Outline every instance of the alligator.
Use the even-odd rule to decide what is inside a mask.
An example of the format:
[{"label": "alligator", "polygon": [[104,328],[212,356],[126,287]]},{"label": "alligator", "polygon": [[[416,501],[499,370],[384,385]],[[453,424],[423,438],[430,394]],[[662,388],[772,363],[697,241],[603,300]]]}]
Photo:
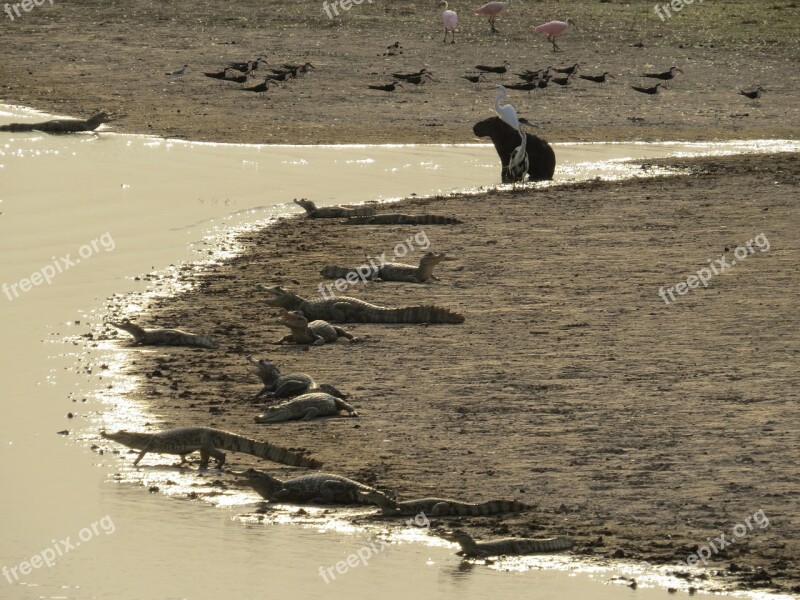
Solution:
[{"label": "alligator", "polygon": [[307,218],[337,218],[360,217],[372,216],[376,213],[374,208],[365,206],[355,207],[333,206],[316,208],[315,202],[305,199],[294,199],[294,202],[305,210]]},{"label": "alligator", "polygon": [[[429,252],[422,256],[418,267],[400,263],[384,262],[381,266],[361,267],[357,270],[333,266],[325,266],[320,273],[325,278],[334,279],[352,277],[361,277],[375,281],[394,281],[414,283],[425,283],[431,280],[439,280],[433,273],[434,268],[443,261],[452,261],[457,260],[442,253]],[[363,274],[365,270],[369,271]]]},{"label": "alligator", "polygon": [[367,499],[378,506],[384,515],[401,516],[412,516],[423,513],[429,516],[479,516],[492,515],[511,512],[520,512],[533,509],[533,507],[517,501],[498,500],[481,503],[466,503],[454,500],[437,498],[425,498],[416,500],[398,501],[379,495]]},{"label": "alligator", "polygon": [[369,323],[449,323],[458,324],[464,322],[464,316],[444,308],[429,305],[394,308],[377,306],[355,298],[344,296],[308,300],[280,286],[269,287],[258,283],[257,288],[272,295],[266,301],[268,305],[302,312],[305,317],[311,320],[324,320],[332,322]]},{"label": "alligator", "polygon": [[335,326],[324,320],[316,320],[309,322],[300,311],[288,311],[280,308],[280,322],[292,331],[276,343],[293,342],[297,344],[323,345],[327,343],[337,342],[338,337],[344,337],[354,343],[359,340],[339,326]]},{"label": "alligator", "polygon": [[101,112],[86,120],[68,119],[59,119],[35,123],[13,123],[0,126],[0,131],[17,132],[26,132],[37,131],[52,134],[71,133],[93,131],[102,124],[111,121],[110,117],[106,112]]},{"label": "alligator", "polygon": [[133,432],[122,430],[115,433],[101,432],[102,437],[112,440],[140,452],[133,464],[137,465],[147,453],[178,454],[181,458],[181,465],[187,462],[186,455],[199,450],[201,456],[200,467],[208,467],[209,457],[216,459],[218,469],[224,465],[226,455],[219,448],[233,452],[239,452],[287,465],[314,468],[320,467],[322,462],[307,458],[281,447],[265,442],[259,442],[227,431],[204,427],[183,427],[155,433]]},{"label": "alligator", "polygon": [[372,216],[353,216],[343,221],[344,224],[353,225],[371,224],[378,225],[439,225],[460,224],[464,223],[457,218],[438,215],[412,215],[396,213],[385,213]]},{"label": "alligator", "polygon": [[118,323],[108,322],[116,328],[127,332],[134,337],[134,345],[158,345],[181,346],[196,346],[214,349],[218,346],[207,336],[194,334],[175,329],[146,329],[126,320]]},{"label": "alligator", "polygon": [[504,556],[557,552],[570,549],[573,545],[573,540],[567,537],[559,537],[538,539],[532,538],[506,538],[483,542],[477,542],[466,532],[459,530],[441,535],[449,541],[456,542],[461,546],[461,551],[456,553],[461,556],[482,558],[492,556]]},{"label": "alligator", "polygon": [[281,480],[266,473],[251,468],[239,474],[247,479],[247,484],[269,502],[313,503],[326,504],[348,504],[355,505],[373,504],[373,499],[390,500],[388,496],[376,489],[348,478],[336,474],[319,473],[301,476],[286,480]]},{"label": "alligator", "polygon": [[263,359],[254,361],[251,354],[245,358],[256,368],[256,373],[265,386],[254,397],[255,399],[265,396],[273,398],[289,398],[314,391],[321,391],[336,397],[344,399],[348,395],[341,392],[331,385],[325,384],[317,384],[310,375],[300,374],[281,375],[278,367],[273,362]]},{"label": "alligator", "polygon": [[355,409],[345,401],[330,394],[321,392],[311,392],[273,406],[268,406],[262,414],[255,417],[255,423],[270,423],[283,422],[291,420],[299,420],[308,421],[321,416],[331,416],[336,415],[342,410],[346,410],[352,418],[358,416]]}]

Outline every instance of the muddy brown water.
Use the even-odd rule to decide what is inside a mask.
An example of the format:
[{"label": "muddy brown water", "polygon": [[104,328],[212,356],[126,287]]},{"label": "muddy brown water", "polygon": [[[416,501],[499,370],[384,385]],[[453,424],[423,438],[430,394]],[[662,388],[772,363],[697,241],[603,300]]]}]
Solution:
[{"label": "muddy brown water", "polygon": [[[113,454],[92,450],[99,427],[138,426],[158,420],[143,407],[126,403],[119,392],[137,384],[119,373],[135,353],[110,344],[93,351],[93,362],[107,365],[101,374],[75,369],[85,358],[86,348],[74,339],[102,319],[103,300],[111,295],[146,289],[146,283],[135,277],[187,261],[217,260],[237,250],[231,232],[263,225],[278,216],[298,212],[291,198],[308,197],[322,204],[362,202],[493,186],[500,177],[495,151],[488,145],[272,146],[196,143],[106,133],[65,137],[0,132],[0,310],[4,410],[0,425],[0,477],[4,488],[0,508],[0,598],[15,598],[264,598],[289,592],[303,598],[348,598],[368,592],[391,598],[503,598],[624,598],[634,593],[613,577],[637,577],[639,598],[665,597],[665,586],[681,584],[640,565],[579,563],[564,555],[502,561],[490,567],[461,562],[451,545],[428,536],[424,527],[368,531],[314,512],[302,521],[288,517],[264,523],[239,515],[252,513],[256,499],[252,494],[225,494],[210,503],[149,493],[148,487],[175,481],[185,490],[200,489],[206,481],[193,470],[180,472],[170,467],[132,471]],[[648,175],[647,170],[626,164],[626,160],[695,154],[798,150],[798,143],[769,140],[712,144],[557,144],[557,180]],[[0,106],[0,122],[50,118],[25,108]],[[129,306],[134,315],[144,307]]]}]

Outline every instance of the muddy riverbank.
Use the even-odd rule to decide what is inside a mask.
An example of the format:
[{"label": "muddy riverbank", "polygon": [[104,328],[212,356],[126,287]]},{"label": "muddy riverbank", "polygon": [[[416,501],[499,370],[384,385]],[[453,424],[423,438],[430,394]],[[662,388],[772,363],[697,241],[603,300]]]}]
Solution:
[{"label": "muddy riverbank", "polygon": [[[503,497],[538,505],[536,510],[516,516],[473,519],[459,524],[481,536],[569,534],[578,539],[578,553],[674,564],[724,532],[729,539],[738,524],[762,510],[770,525],[753,528],[708,561],[733,586],[800,590],[797,497],[798,340],[796,278],[798,159],[796,154],[668,161],[691,174],[627,182],[593,182],[564,187],[407,201],[393,209],[458,216],[462,226],[344,226],[333,221],[284,218],[273,227],[245,235],[246,252],[199,275],[186,274],[194,289],[169,300],[157,300],[148,324],[180,327],[213,335],[222,345],[217,352],[177,349],[138,353],[130,369],[143,383],[135,392],[167,425],[206,425],[232,430],[310,452],[334,472],[397,491],[402,498],[437,495],[477,501]],[[285,333],[255,285],[283,285],[309,296],[318,295],[319,269],[326,264],[356,265],[368,254],[393,253],[397,245],[423,232],[433,250],[452,252],[459,260],[439,267],[440,281],[427,286],[387,283],[354,286],[350,294],[381,305],[439,304],[465,314],[464,325],[345,326],[364,341],[310,348],[273,346]],[[360,419],[337,418],[263,426],[252,421],[261,406],[249,399],[261,387],[243,358],[248,352],[275,360],[285,372],[306,372],[351,394]],[[666,305],[658,290],[674,287],[722,256],[729,264],[756,237],[750,255],[711,278],[707,289],[697,286]],[[231,463],[237,469],[254,463],[237,455]],[[262,463],[272,473],[288,472]]]}]

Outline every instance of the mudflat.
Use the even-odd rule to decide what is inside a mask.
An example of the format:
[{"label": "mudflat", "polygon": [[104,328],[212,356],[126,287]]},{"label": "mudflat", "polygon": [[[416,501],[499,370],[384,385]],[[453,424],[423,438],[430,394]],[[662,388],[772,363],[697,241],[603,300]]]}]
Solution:
[{"label": "mudflat", "polygon": [[[602,85],[579,79],[565,87],[550,85],[544,93],[510,92],[518,111],[541,128],[539,133],[550,141],[675,140],[800,137],[798,49],[800,45],[800,6],[792,0],[751,0],[695,2],[661,20],[651,0],[620,2],[513,2],[497,20],[498,34],[491,34],[486,19],[472,15],[473,3],[450,3],[460,18],[456,44],[442,44],[441,10],[435,2],[363,1],[329,19],[320,0],[214,2],[195,0],[190,7],[176,0],[139,0],[135,4],[82,0],[47,2],[12,19],[0,12],[0,48],[7,59],[0,64],[0,96],[4,102],[32,106],[55,113],[86,117],[102,109],[116,114],[113,130],[218,142],[279,143],[450,143],[472,141],[471,124],[490,115],[497,83],[521,82],[513,73],[581,62],[580,74],[597,75],[607,71],[617,77]],[[316,67],[302,78],[257,94],[241,89],[260,83],[267,70],[262,66],[248,84],[237,84],[204,77],[203,72],[220,72],[228,62],[252,60],[265,55],[270,67],[309,61]],[[427,66],[436,80],[388,93],[367,89],[368,84],[389,84],[393,72],[413,72]],[[535,24],[573,17],[581,28],[558,39],[562,52],[555,54],[544,36],[533,31]],[[641,73],[666,71],[674,65],[685,69],[663,93],[651,97],[634,91],[629,86],[653,86],[658,80],[640,78]],[[491,76],[477,86],[462,78],[478,65],[501,65],[505,60],[511,64],[509,73]],[[761,100],[752,101],[737,93],[761,85],[769,90]],[[399,41],[403,53],[387,57],[387,47]],[[165,75],[189,64],[188,73],[180,78]]]},{"label": "mudflat", "polygon": [[[187,270],[188,293],[156,301],[147,326],[178,327],[211,335],[221,346],[213,351],[173,348],[138,354],[130,369],[144,383],[133,392],[170,426],[211,425],[308,452],[333,472],[396,491],[402,500],[435,495],[469,501],[512,499],[538,505],[535,510],[517,515],[464,519],[431,519],[434,527],[459,525],[478,535],[575,536],[578,554],[675,564],[723,534],[729,543],[711,556],[708,563],[723,574],[723,586],[800,591],[800,515],[797,510],[800,440],[797,435],[800,334],[797,328],[800,160],[795,153],[648,162],[683,169],[683,175],[402,201],[384,210],[457,216],[463,225],[357,226],[293,216],[243,238],[245,252],[198,273]],[[459,258],[436,267],[440,281],[422,285],[384,282],[352,285],[347,294],[384,306],[439,305],[464,314],[461,325],[344,325],[361,343],[339,342],[318,347],[273,345],[287,333],[256,284],[282,285],[309,297],[318,297],[324,265],[357,266],[369,255],[393,258],[398,247],[415,247],[402,261],[414,262],[428,246]],[[360,416],[258,426],[253,420],[264,405],[251,399],[262,387],[244,358],[249,353],[275,361],[285,373],[304,372],[347,393]],[[238,455],[231,462],[287,475],[286,469]]]}]

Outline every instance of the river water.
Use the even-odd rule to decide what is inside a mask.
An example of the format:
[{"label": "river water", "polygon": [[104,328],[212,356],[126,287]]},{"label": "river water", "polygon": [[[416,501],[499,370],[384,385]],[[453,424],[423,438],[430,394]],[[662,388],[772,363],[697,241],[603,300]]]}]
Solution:
[{"label": "river water", "polygon": [[[329,522],[266,524],[236,517],[253,509],[253,496],[233,496],[214,504],[170,498],[128,481],[116,455],[91,449],[98,425],[148,420],[146,408],[127,405],[118,393],[131,383],[117,372],[129,355],[124,349],[101,345],[87,362],[85,346],[74,340],[101,319],[104,300],[113,294],[146,290],[146,282],[135,277],[187,261],[220,258],[220,239],[241,228],[261,226],[280,215],[298,212],[291,198],[307,197],[322,205],[441,193],[496,184],[500,171],[493,149],[488,145],[360,146],[265,146],[195,143],[117,134],[58,136],[0,133],[0,340],[0,368],[4,388],[0,426],[0,599],[151,599],[271,598],[290,594],[302,598],[352,598],[374,593],[386,598],[587,598],[665,597],[664,585],[682,585],[636,565],[594,566],[557,556],[502,562],[490,567],[465,563],[453,554],[454,547],[426,536],[424,529],[393,533],[392,543],[385,547],[377,541],[384,534]],[[623,159],[699,154],[799,149],[795,142],[765,141],[717,144],[556,144],[558,180],[639,175],[650,173],[624,164]],[[326,581],[319,571],[371,547],[367,565],[360,561]],[[28,109],[0,105],[0,123],[49,117]],[[641,586],[634,592],[611,578],[635,576]],[[103,374],[74,368],[88,363],[109,365]],[[155,479],[177,476],[171,468],[149,473]]]}]

